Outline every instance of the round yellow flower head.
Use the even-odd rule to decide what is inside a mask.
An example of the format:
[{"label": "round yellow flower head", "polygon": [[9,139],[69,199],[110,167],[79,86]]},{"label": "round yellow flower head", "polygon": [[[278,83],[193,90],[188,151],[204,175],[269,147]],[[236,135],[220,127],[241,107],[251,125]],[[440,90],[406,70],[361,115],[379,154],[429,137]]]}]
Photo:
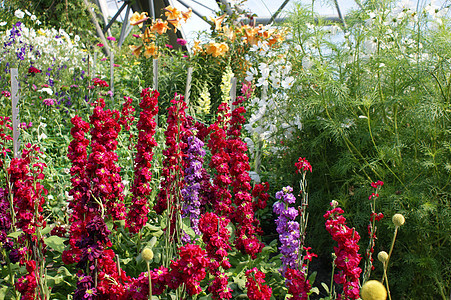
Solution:
[{"label": "round yellow flower head", "polygon": [[401,226],[405,223],[405,219],[403,215],[401,214],[396,214],[392,217],[392,221],[396,227],[400,227]]},{"label": "round yellow flower head", "polygon": [[387,292],[383,284],[380,282],[376,280],[368,280],[362,287],[360,291],[361,297],[364,300],[386,300],[387,296]]},{"label": "round yellow flower head", "polygon": [[141,254],[143,259],[147,261],[149,261],[153,259],[154,255],[153,250],[149,248],[145,248],[145,250],[144,248]]},{"label": "round yellow flower head", "polygon": [[388,257],[388,253],[384,251],[381,251],[379,252],[377,257],[379,261],[384,263],[385,262],[387,261]]}]

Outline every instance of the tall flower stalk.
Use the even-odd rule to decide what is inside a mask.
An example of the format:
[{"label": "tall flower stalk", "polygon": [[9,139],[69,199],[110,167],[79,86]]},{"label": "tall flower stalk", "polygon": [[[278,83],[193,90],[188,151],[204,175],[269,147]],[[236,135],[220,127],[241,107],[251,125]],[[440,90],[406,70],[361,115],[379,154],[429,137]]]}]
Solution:
[{"label": "tall flower stalk", "polygon": [[158,99],[159,93],[146,88],[142,90],[141,94],[142,100],[140,104],[141,111],[139,120],[137,126],[138,132],[137,151],[134,163],[134,182],[131,190],[133,195],[132,200],[132,204],[128,211],[126,222],[126,227],[128,227],[131,233],[139,232],[148,219],[148,198],[152,191],[150,183],[152,178],[151,163],[153,156],[153,149],[157,144],[154,137],[156,130],[156,126],[155,117],[158,112]]}]

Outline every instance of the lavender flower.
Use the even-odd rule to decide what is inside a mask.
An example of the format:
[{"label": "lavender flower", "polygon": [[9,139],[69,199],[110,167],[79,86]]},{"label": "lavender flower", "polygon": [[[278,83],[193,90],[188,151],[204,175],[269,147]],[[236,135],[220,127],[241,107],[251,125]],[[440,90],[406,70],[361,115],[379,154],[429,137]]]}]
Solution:
[{"label": "lavender flower", "polygon": [[201,187],[200,183],[203,179],[202,170],[203,157],[205,156],[205,150],[203,149],[204,143],[200,139],[195,136],[189,136],[187,145],[188,143],[186,162],[187,167],[185,170],[185,186],[182,190],[182,193],[184,200],[182,211],[182,217],[190,216],[191,226],[196,234],[200,235],[201,233],[198,227],[201,203],[199,198],[199,194]]},{"label": "lavender flower", "polygon": [[283,255],[281,259],[282,261],[282,266],[280,270],[284,277],[287,268],[296,269],[299,257],[300,237],[300,225],[295,219],[298,215],[298,211],[294,208],[287,205],[292,204],[297,200],[292,193],[293,189],[288,186],[276,193],[276,199],[280,200],[273,204],[273,212],[280,216],[275,221],[277,226],[276,230],[279,234],[279,239],[281,243],[280,252]]}]

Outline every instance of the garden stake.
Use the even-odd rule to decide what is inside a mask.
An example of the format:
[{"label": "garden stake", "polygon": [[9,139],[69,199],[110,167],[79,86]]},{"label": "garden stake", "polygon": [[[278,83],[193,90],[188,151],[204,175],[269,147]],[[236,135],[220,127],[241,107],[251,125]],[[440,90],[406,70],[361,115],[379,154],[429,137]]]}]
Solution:
[{"label": "garden stake", "polygon": [[113,103],[114,87],[114,53],[112,50],[110,53],[110,92],[111,90],[110,96],[111,100],[111,104],[113,107]]},{"label": "garden stake", "polygon": [[188,70],[186,83],[185,96],[185,101],[187,105],[188,107],[189,105],[189,100],[191,85],[192,76],[193,68],[191,67],[189,67]]},{"label": "garden stake", "polygon": [[13,148],[14,158],[18,158],[19,144],[19,133],[18,129],[19,123],[19,110],[17,106],[19,98],[19,94],[18,73],[18,69],[16,68],[12,68],[11,71],[11,90],[12,112],[13,134]]}]

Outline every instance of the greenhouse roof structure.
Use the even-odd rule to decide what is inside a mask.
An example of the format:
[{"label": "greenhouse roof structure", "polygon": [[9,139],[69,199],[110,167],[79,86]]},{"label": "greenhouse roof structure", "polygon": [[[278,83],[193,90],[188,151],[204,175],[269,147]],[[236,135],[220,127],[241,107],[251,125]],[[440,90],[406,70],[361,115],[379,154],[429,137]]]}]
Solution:
[{"label": "greenhouse roof structure", "polygon": [[[99,7],[104,17],[105,23],[109,24],[115,21],[123,22],[124,20],[128,20],[134,11],[142,12],[144,11],[148,12],[150,17],[158,18],[162,9],[169,5],[181,10],[186,10],[191,7],[193,11],[193,17],[184,25],[178,35],[174,34],[169,36],[171,44],[175,44],[176,38],[183,38],[189,41],[197,37],[198,32],[209,30],[211,26],[206,20],[221,13],[220,4],[224,4],[227,12],[230,5],[238,4],[238,1],[216,0],[93,0]],[[273,22],[277,22],[284,19],[297,1],[305,5],[312,5],[312,0],[248,0],[240,4],[240,8],[251,13],[256,15],[256,22],[265,24]],[[326,5],[321,1],[314,1],[314,11],[320,15],[329,17],[339,19],[339,12],[344,15],[351,9],[357,8],[356,2],[351,0],[335,0]],[[124,39],[130,32],[131,28],[126,21],[123,26],[119,43],[121,45]]]}]

